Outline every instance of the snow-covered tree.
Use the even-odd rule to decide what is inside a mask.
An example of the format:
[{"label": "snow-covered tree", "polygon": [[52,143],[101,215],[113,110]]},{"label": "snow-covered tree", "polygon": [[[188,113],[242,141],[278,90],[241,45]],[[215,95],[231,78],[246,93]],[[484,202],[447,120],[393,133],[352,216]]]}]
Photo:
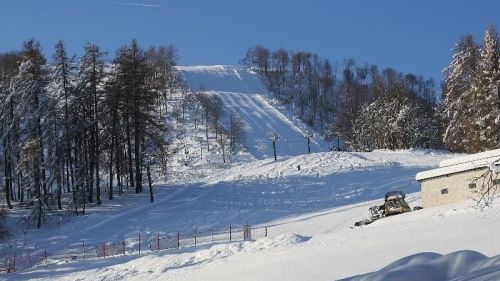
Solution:
[{"label": "snow-covered tree", "polygon": [[22,59],[22,55],[16,51],[10,53],[0,54],[0,134],[1,138],[0,145],[0,162],[4,168],[0,173],[3,172],[5,198],[9,209],[13,208],[12,207],[11,201],[19,200],[22,202],[24,198],[18,181],[16,181],[16,172],[19,160],[19,148],[16,144],[18,140],[19,120],[14,120],[14,109],[17,102],[12,98],[8,99],[11,93],[10,83],[17,73],[19,68],[19,63]]},{"label": "snow-covered tree", "polygon": [[19,68],[19,72],[14,78],[11,85],[12,91],[8,99],[14,99],[18,102],[14,111],[14,116],[12,122],[19,121],[20,135],[18,146],[21,147],[21,168],[24,172],[23,175],[29,184],[28,187],[31,191],[35,200],[35,207],[31,216],[36,222],[37,228],[40,228],[44,217],[48,208],[47,204],[48,198],[46,166],[44,152],[45,147],[44,130],[48,123],[48,118],[49,113],[47,109],[50,97],[48,96],[46,87],[48,80],[46,65],[46,61],[42,53],[38,42],[34,40],[29,40],[24,43],[23,59]]},{"label": "snow-covered tree", "polygon": [[95,182],[95,197],[97,205],[101,204],[100,168],[101,134],[101,101],[103,94],[105,77],[106,77],[105,71],[104,54],[96,44],[87,44],[84,49],[84,54],[80,59],[78,78],[78,91],[81,95],[81,102],[86,105],[85,108],[86,119],[88,123],[86,129],[88,137],[89,155],[89,166],[87,172],[89,176],[88,183],[88,198],[89,202],[93,202],[94,180]]},{"label": "snow-covered tree", "polygon": [[497,89],[500,84],[500,71],[499,67],[500,49],[498,35],[493,26],[490,26],[485,32],[482,46],[480,49],[480,56],[478,64],[478,68],[474,82],[473,88],[474,96],[474,131],[475,135],[473,144],[476,151],[499,148],[500,146],[499,138],[500,134],[500,126],[494,122],[499,113],[498,106],[498,100]]},{"label": "snow-covered tree", "polygon": [[70,107],[74,100],[74,84],[76,67],[74,64],[73,59],[68,56],[66,52],[64,43],[60,40],[55,46],[51,70],[51,81],[50,86],[51,94],[55,103],[54,105],[53,128],[53,137],[50,142],[54,147],[49,155],[51,160],[50,165],[55,173],[51,173],[51,177],[55,177],[58,187],[57,197],[59,209],[62,209],[61,203],[62,185],[62,181],[65,180],[66,191],[70,193],[70,189],[75,187],[69,183],[74,183],[74,161],[72,155],[72,146],[74,134],[73,129],[73,124],[71,124],[70,112]]},{"label": "snow-covered tree", "polygon": [[438,147],[440,143],[439,130],[439,122],[434,118],[433,113],[426,110],[423,104],[417,100],[412,100],[406,97],[401,98],[385,96],[376,99],[375,101],[364,108],[356,120],[353,130],[354,139],[349,142],[352,147],[358,150],[371,150],[376,148],[391,149],[425,148]]},{"label": "snow-covered tree", "polygon": [[456,45],[453,51],[452,61],[449,66],[445,68],[444,72],[443,87],[443,102],[445,129],[443,140],[446,147],[452,151],[465,152],[473,152],[474,148],[471,146],[474,138],[474,94],[472,86],[476,75],[478,60],[478,51],[473,39],[472,35],[468,34],[461,39]]}]

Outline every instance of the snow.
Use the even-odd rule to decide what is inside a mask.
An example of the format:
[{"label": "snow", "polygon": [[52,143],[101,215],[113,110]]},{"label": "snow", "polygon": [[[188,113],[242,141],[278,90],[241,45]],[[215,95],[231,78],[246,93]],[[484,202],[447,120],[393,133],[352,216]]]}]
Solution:
[{"label": "snow", "polygon": [[[304,136],[305,132],[299,124],[295,124],[298,120],[287,118],[285,114],[272,105],[268,95],[268,91],[257,73],[242,67],[216,65],[218,66],[178,66],[177,68],[183,76],[187,80],[192,91],[195,92],[202,88],[207,93],[220,96],[224,102],[226,113],[235,110],[246,124],[246,146],[251,155],[258,159],[265,159],[273,156],[272,144],[268,137],[268,133],[273,132],[278,133],[279,139],[276,144],[278,157],[295,156],[308,152],[307,141]],[[311,139],[311,152],[328,151],[331,146],[316,136]]]},{"label": "snow", "polygon": [[[500,159],[500,149],[495,149],[497,150],[493,150],[470,155],[440,161],[439,168],[421,172],[416,175],[416,179],[418,181],[441,176],[475,169],[487,167],[494,167],[496,162]],[[493,172],[496,169],[492,169]]]},{"label": "snow", "polygon": [[[499,276],[498,237],[493,234],[498,232],[500,227],[495,222],[500,218],[500,205],[482,212],[463,203],[418,211],[383,219],[365,227],[351,228],[353,221],[366,215],[368,206],[379,203],[375,201],[329,209],[280,219],[270,222],[270,237],[255,240],[205,245],[196,248],[188,247],[170,251],[150,252],[145,255],[130,255],[98,260],[51,264],[46,268],[42,266],[32,271],[25,271],[9,276],[9,280],[203,280],[334,280],[378,270],[371,276],[357,277],[351,280],[481,280],[486,276]],[[408,197],[412,205],[418,204],[419,195],[411,193]],[[463,250],[469,249],[483,254]],[[115,222],[109,225],[121,225]],[[485,258],[486,254],[494,257]]]},{"label": "snow", "polygon": [[[47,262],[35,258],[36,265],[13,274],[0,274],[0,280],[183,280],[189,281],[254,280],[282,280],[293,281],[316,280],[334,280],[351,277],[355,280],[479,280],[500,278],[500,237],[494,234],[499,233],[500,205],[497,201],[489,208],[481,210],[471,207],[472,201],[416,211],[382,219],[363,227],[353,227],[354,223],[369,216],[368,207],[382,204],[385,193],[392,190],[402,190],[407,194],[406,199],[412,208],[421,204],[420,187],[414,176],[419,172],[437,167],[439,163],[454,156],[443,151],[419,150],[356,152],[326,152],[327,144],[316,138],[312,153],[307,155],[305,143],[295,143],[289,147],[284,139],[301,138],[306,127],[283,112],[265,97],[265,89],[255,73],[238,67],[222,66],[178,66],[193,90],[202,85],[213,94],[220,95],[226,104],[239,112],[249,127],[248,153],[243,151],[224,165],[214,151],[202,158],[195,154],[181,152],[173,157],[171,173],[186,173],[167,183],[155,186],[155,203],[149,203],[149,193],[136,194],[131,190],[113,200],[103,200],[102,206],[88,206],[86,215],[77,217],[62,213],[52,216],[40,230],[27,229],[19,222],[29,210],[17,208],[8,214],[7,225],[14,233],[13,238],[0,245],[0,257],[5,257],[12,248],[22,252],[28,248],[39,252],[46,249],[51,257]],[[105,244],[119,245],[125,240],[127,254],[106,258],[91,257],[87,259],[65,260],[60,258],[85,242],[86,247],[96,247]],[[145,243],[160,235],[171,238],[178,231],[182,232],[181,249],[137,252],[138,234]],[[229,224],[240,228],[245,222],[252,225],[252,241],[244,241],[238,236],[231,243],[225,238]],[[282,143],[278,143],[278,161],[272,160],[266,133],[271,129],[280,132]],[[181,141],[187,150],[196,150],[198,141],[188,129]],[[195,248],[192,239],[195,232],[199,234],[199,243]],[[209,234],[212,228],[217,238],[212,244]],[[258,149],[258,139],[265,142],[265,149]],[[59,215],[63,219],[58,229]],[[163,240],[161,246],[173,240]]]},{"label": "snow", "polygon": [[[195,280],[333,280],[377,270],[405,256],[431,251],[443,254],[467,248],[489,255],[497,254],[499,249],[490,246],[498,239],[477,239],[485,233],[495,233],[499,227],[493,223],[500,215],[498,207],[481,212],[464,204],[422,210],[381,220],[365,227],[351,228],[354,222],[368,216],[368,207],[382,203],[385,192],[394,189],[401,189],[408,193],[407,200],[413,206],[420,204],[419,184],[413,179],[415,173],[451,156],[437,151],[414,150],[410,151],[379,151],[358,153],[346,152],[326,152],[287,158],[276,162],[267,160],[253,161],[206,178],[181,185],[156,186],[157,202],[149,205],[147,194],[128,194],[111,201],[105,201],[103,206],[88,209],[90,213],[82,217],[65,217],[59,235],[56,235],[57,226],[54,220],[41,230],[28,230],[27,241],[36,241],[39,249],[47,248],[50,253],[64,252],[66,246],[86,241],[89,245],[105,241],[118,242],[136,237],[139,230],[146,238],[154,238],[158,230],[163,234],[191,230],[196,226],[202,232],[208,228],[222,229],[229,224],[250,222],[254,227],[254,241],[206,243],[198,247],[184,246],[179,250],[149,252],[139,255],[133,252],[126,255],[104,259],[68,262],[55,262],[8,276],[10,280],[144,280],[148,279]],[[268,226],[269,237],[263,238],[262,226]],[[4,244],[0,249],[5,252],[8,244]],[[302,165],[300,171],[295,168],[296,163]]]},{"label": "snow", "polygon": [[490,158],[499,158],[500,156],[500,149],[496,149],[470,155],[463,156],[450,159],[444,160],[440,162],[439,167],[446,167],[465,163],[470,162],[474,162],[487,161],[492,159]]},{"label": "snow", "polygon": [[370,280],[375,281],[380,280],[389,281],[393,280],[404,281],[434,280],[432,281],[459,280],[496,280],[500,279],[500,256],[489,258],[478,252],[466,250],[462,250],[445,255],[441,255],[436,253],[420,253],[403,258],[376,272],[351,278],[343,279],[345,281],[357,281]]}]

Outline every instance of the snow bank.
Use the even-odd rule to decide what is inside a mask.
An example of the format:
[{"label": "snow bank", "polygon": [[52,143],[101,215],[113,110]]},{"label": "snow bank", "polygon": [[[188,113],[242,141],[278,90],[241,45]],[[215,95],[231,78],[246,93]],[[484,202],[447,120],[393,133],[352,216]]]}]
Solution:
[{"label": "snow bank", "polygon": [[420,253],[403,258],[387,266],[376,272],[349,278],[341,280],[348,281],[363,281],[367,280],[376,281],[426,281],[431,280],[435,281],[460,280],[500,280],[500,256],[497,256],[489,258],[482,254],[475,251],[461,250],[446,255],[442,255],[435,253]]}]

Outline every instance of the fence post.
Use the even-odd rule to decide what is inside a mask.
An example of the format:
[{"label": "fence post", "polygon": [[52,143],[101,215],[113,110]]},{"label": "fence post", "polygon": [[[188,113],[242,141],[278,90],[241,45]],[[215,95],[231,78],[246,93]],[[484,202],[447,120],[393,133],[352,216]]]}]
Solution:
[{"label": "fence post", "polygon": [[104,242],[103,247],[103,256],[105,259],[106,255],[106,245]]},{"label": "fence post", "polygon": [[85,255],[85,243],[86,242],[82,241],[82,246],[83,258],[84,262],[86,258]]},{"label": "fence post", "polygon": [[211,230],[211,242],[213,243],[214,242],[213,235],[213,227]]},{"label": "fence post", "polygon": [[194,236],[194,245],[196,248],[197,244],[197,227],[196,225]]},{"label": "fence post", "polygon": [[266,225],[265,227],[265,236],[266,238],[268,234],[268,230]]},{"label": "fence post", "polygon": [[122,251],[123,249],[123,255],[125,255],[125,239],[123,242],[123,246]]},{"label": "fence post", "polygon": [[48,262],[47,253],[46,247],[44,251],[44,256],[46,264],[46,268],[48,266]]},{"label": "fence post", "polygon": [[141,237],[139,232],[138,243],[139,241],[139,256],[141,252]]},{"label": "fence post", "polygon": [[14,272],[16,272],[16,252],[14,252],[14,260],[13,264]]},{"label": "fence post", "polygon": [[160,249],[160,235],[158,231],[157,236],[157,242],[158,252]]},{"label": "fence post", "polygon": [[32,264],[31,253],[29,249],[28,250],[28,255],[30,266],[31,268]]},{"label": "fence post", "polygon": [[230,242],[232,242],[232,226],[230,223],[229,234]]},{"label": "fence post", "polygon": [[178,228],[177,239],[177,249],[180,249],[180,231]]}]

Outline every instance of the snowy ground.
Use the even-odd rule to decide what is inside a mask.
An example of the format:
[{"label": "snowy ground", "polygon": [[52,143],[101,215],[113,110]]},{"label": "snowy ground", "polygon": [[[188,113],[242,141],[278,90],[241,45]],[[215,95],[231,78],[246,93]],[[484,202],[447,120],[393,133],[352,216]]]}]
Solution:
[{"label": "snowy ground", "polygon": [[[179,154],[173,157],[172,171],[180,175],[167,184],[155,186],[155,203],[149,204],[149,195],[127,193],[112,200],[105,200],[102,206],[91,206],[85,216],[72,217],[65,212],[54,214],[41,230],[26,229],[19,222],[28,211],[19,209],[10,214],[6,224],[13,230],[14,238],[0,245],[0,257],[6,257],[11,251],[39,253],[46,249],[49,255],[65,256],[84,242],[89,248],[108,243],[127,242],[127,255],[108,258],[93,258],[70,260],[52,259],[14,274],[0,275],[0,280],[285,280],[335,280],[378,271],[370,275],[353,277],[354,280],[500,280],[500,243],[499,232],[500,204],[482,211],[471,207],[472,202],[426,209],[383,219],[364,227],[352,228],[354,222],[366,218],[370,206],[380,204],[385,193],[391,190],[406,191],[411,206],[420,205],[420,187],[414,176],[420,171],[437,167],[440,161],[454,156],[444,152],[426,150],[357,152],[326,152],[329,145],[318,139],[313,143],[313,154],[305,154],[307,145],[301,141],[289,146],[285,141],[302,139],[305,126],[267,101],[265,89],[255,73],[236,67],[220,66],[179,67],[194,89],[200,86],[223,98],[227,106],[239,111],[251,132],[247,150],[232,156],[225,165],[215,149],[202,156],[194,128],[181,133]],[[144,241],[153,240],[159,233],[162,237],[175,236],[178,230],[182,233],[181,249],[136,252],[139,232]],[[253,224],[253,241],[227,241],[228,225],[240,228],[243,223]],[[279,161],[273,161],[269,143],[263,147],[259,142],[269,142],[266,137],[267,130],[277,130],[282,137],[278,147]],[[200,245],[193,247],[193,233],[201,233]],[[207,236],[213,228],[216,238],[213,244]],[[264,237],[265,226],[269,237]]]},{"label": "snowy ground", "polygon": [[[269,237],[264,239],[259,231],[256,241],[208,244],[195,248],[188,246],[180,249],[105,259],[57,263],[1,277],[8,280],[48,279],[69,280],[141,280],[152,279],[175,280],[333,280],[378,270],[404,257],[417,254],[410,264],[410,268],[390,266],[404,272],[411,272],[418,263],[429,264],[426,268],[431,271],[455,266],[450,256],[439,259],[438,255],[429,253],[445,254],[466,249],[477,251],[488,256],[498,255],[500,240],[493,234],[500,230],[495,222],[500,216],[500,206],[482,211],[470,207],[471,202],[423,210],[385,219],[361,228],[351,228],[354,222],[367,216],[369,206],[381,203],[381,198],[388,189],[402,189],[409,193],[418,191],[419,187],[413,178],[416,172],[438,164],[439,160],[449,158],[448,154],[432,151],[376,151],[369,153],[329,152],[294,157],[276,162],[264,160],[246,164],[212,176],[201,182],[193,182],[185,186],[164,186],[156,188],[158,201],[151,205],[147,204],[147,197],[125,196],[94,210],[86,217],[66,218],[58,236],[55,222],[40,231],[29,230],[27,241],[37,241],[39,248],[49,248],[50,252],[65,251],[63,246],[82,241],[119,241],[136,235],[138,231],[154,237],[156,231],[167,233],[182,229],[224,228],[230,223],[236,224],[248,221],[257,226],[268,226]],[[497,265],[496,259],[485,260],[479,253],[470,257],[463,253],[469,259],[482,264],[474,268],[489,272],[491,263]],[[419,205],[419,192],[408,196],[411,205]],[[465,270],[452,269],[447,277],[470,272]],[[301,171],[295,168],[300,163]],[[440,260],[449,260],[444,265]]]}]

